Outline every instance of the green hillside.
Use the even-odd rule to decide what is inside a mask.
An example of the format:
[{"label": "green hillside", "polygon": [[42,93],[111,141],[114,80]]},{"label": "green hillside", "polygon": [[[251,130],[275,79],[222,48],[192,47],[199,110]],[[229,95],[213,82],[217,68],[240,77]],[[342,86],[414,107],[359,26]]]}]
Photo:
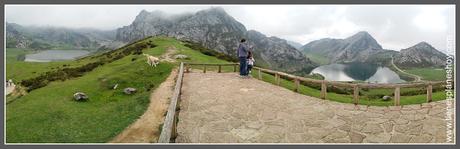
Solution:
[{"label": "green hillside", "polygon": [[[178,66],[178,63],[170,63],[162,62],[156,68],[148,67],[144,56],[131,53],[111,62],[106,53],[83,58],[79,60],[43,63],[25,62],[16,59],[19,55],[24,54],[25,50],[17,49],[7,49],[7,76],[17,81],[32,80],[46,74],[45,72],[57,72],[66,68],[81,68],[88,64],[102,61],[106,63],[76,77],[69,75],[64,80],[46,81],[46,85],[33,90],[22,96],[7,96],[8,101],[6,113],[6,142],[11,143],[67,142],[86,142],[93,143],[109,141],[126,127],[142,115],[149,103],[149,96],[151,91],[167,78],[173,68]],[[119,49],[111,53],[112,57],[122,55],[123,51],[141,44],[150,43],[156,46],[142,49],[143,53],[159,56],[163,54],[168,47],[175,46],[178,54],[184,54],[190,57],[186,62],[229,63],[211,56],[204,55],[200,52],[186,47],[184,43],[171,38],[158,37],[154,38],[148,38],[137,43]],[[91,98],[85,102],[77,102],[72,100],[72,94],[78,91],[84,92]],[[135,95],[126,95],[121,92],[125,87],[133,87],[139,89]],[[120,84],[116,90],[110,88],[115,84]]]}]

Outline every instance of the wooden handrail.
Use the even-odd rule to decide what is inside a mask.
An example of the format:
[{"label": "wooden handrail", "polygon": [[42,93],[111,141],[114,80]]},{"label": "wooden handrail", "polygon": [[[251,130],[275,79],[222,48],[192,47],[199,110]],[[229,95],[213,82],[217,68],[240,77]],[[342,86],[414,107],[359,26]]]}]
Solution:
[{"label": "wooden handrail", "polygon": [[[359,88],[370,88],[368,89],[377,88],[394,88],[398,86],[402,88],[409,88],[414,87],[427,86],[428,84],[435,85],[439,85],[445,82],[444,81],[428,82],[407,83],[393,83],[381,84],[361,83],[351,83],[336,81],[327,81],[327,84],[344,87],[353,87],[357,84]],[[303,82],[311,82],[320,84],[324,81],[323,80],[319,80],[297,76],[273,70],[261,68],[259,67],[254,67],[254,69],[258,69],[262,72],[274,75],[279,75],[292,80],[298,79]]]},{"label": "wooden handrail", "polygon": [[165,118],[161,133],[158,142],[161,143],[170,143],[173,135],[176,135],[175,127],[176,123],[176,109],[177,105],[181,91],[182,83],[184,72],[184,63],[181,63],[179,68],[179,72],[174,91],[170,104],[168,108],[167,114]]},{"label": "wooden handrail", "polygon": [[[299,81],[312,83],[321,84],[320,98],[326,99],[327,93],[327,85],[331,85],[336,86],[353,88],[353,103],[358,105],[359,101],[359,90],[364,88],[369,89],[374,89],[378,88],[387,89],[394,89],[394,106],[400,106],[400,88],[427,87],[427,102],[432,102],[432,89],[434,85],[443,85],[444,81],[427,82],[405,83],[392,83],[382,84],[360,83],[351,83],[336,81],[317,80],[315,79],[301,77],[289,74],[286,73],[258,67],[253,68],[258,70],[258,78],[262,80],[261,72],[267,73],[275,76],[275,84],[280,86],[280,80],[281,76],[288,79],[293,80],[296,85]],[[299,88],[296,86],[294,90],[299,93]]]}]

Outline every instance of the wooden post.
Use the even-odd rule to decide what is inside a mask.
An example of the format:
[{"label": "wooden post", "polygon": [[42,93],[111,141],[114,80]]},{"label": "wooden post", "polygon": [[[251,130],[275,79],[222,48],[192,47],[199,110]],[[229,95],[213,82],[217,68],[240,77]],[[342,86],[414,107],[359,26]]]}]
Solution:
[{"label": "wooden post", "polygon": [[237,65],[234,65],[233,70],[235,73],[236,71],[236,69]]},{"label": "wooden post", "polygon": [[276,83],[279,87],[281,80],[280,82],[281,78],[280,76],[277,72],[276,74],[277,76]]},{"label": "wooden post", "polygon": [[202,65],[204,66],[203,73],[206,73],[206,65]]},{"label": "wooden post", "polygon": [[299,86],[300,82],[298,78],[295,78],[294,80],[295,86],[294,90],[297,92],[299,92]]},{"label": "wooden post", "polygon": [[354,98],[354,103],[356,106],[359,102],[359,89],[358,85],[354,85],[354,93],[353,100]]},{"label": "wooden post", "polygon": [[395,106],[399,106],[400,104],[400,88],[398,85],[395,89],[394,94],[394,104]]},{"label": "wooden post", "polygon": [[176,137],[177,139],[177,128],[176,130],[177,124],[176,125],[177,121],[177,114],[175,114],[172,126],[171,134],[170,143],[171,143],[173,142]]},{"label": "wooden post", "polygon": [[326,99],[327,89],[327,85],[325,80],[323,80],[321,84],[321,91],[320,98],[325,99]]},{"label": "wooden post", "polygon": [[258,76],[261,81],[262,79],[261,69],[258,69]]},{"label": "wooden post", "polygon": [[218,73],[221,73],[221,65],[219,65],[218,68]]},{"label": "wooden post", "polygon": [[427,103],[432,101],[432,85],[430,82],[427,87]]}]

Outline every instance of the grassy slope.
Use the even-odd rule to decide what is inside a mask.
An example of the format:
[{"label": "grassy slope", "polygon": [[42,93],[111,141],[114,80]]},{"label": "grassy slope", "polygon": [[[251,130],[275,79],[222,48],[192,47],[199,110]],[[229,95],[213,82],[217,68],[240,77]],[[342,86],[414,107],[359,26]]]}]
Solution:
[{"label": "grassy slope", "polygon": [[446,79],[446,73],[444,69],[436,68],[413,68],[409,69],[403,70],[409,73],[417,75],[421,77],[422,77],[423,80],[430,80],[441,81]]},{"label": "grassy slope", "polygon": [[[390,106],[394,104],[394,100],[387,101],[383,101],[379,98],[373,97],[376,95],[385,95],[392,96],[393,90],[389,89],[374,89],[366,91],[362,90],[361,91],[360,101],[359,104],[365,105],[384,106]],[[426,94],[419,94],[421,95],[407,96],[402,96],[400,101],[401,105],[418,104],[426,102]],[[327,95],[327,100],[330,100],[345,103],[353,103],[353,95],[337,94],[338,93],[328,92]],[[308,86],[300,85],[299,90],[302,94],[319,98],[320,96],[320,90],[315,89]],[[294,85],[293,81],[283,79],[280,83],[281,86],[292,90],[294,89]],[[275,84],[274,76],[262,72],[262,80],[270,83]],[[443,91],[433,92],[433,100],[436,101],[445,99],[445,94]],[[401,94],[415,90],[410,88],[401,88]],[[255,78],[259,77],[258,76],[257,71],[253,71],[251,75]]]},{"label": "grassy slope", "polygon": [[321,65],[325,65],[329,64],[329,62],[328,58],[319,54],[313,53],[308,53],[304,55],[312,61]]},{"label": "grassy slope", "polygon": [[[6,120],[7,142],[11,143],[18,142],[106,142],[123,130],[127,126],[140,116],[145,110],[149,102],[150,89],[156,87],[165,80],[174,66],[174,64],[166,63],[161,63],[157,68],[150,68],[145,62],[145,58],[141,55],[130,55],[121,59],[99,67],[81,77],[63,81],[56,81],[51,83],[47,86],[32,91],[26,95],[7,105],[7,118]],[[153,48],[144,50],[144,52],[154,55],[160,55],[165,52],[166,42],[162,38],[158,38],[153,42],[159,46]],[[72,101],[73,92],[81,91],[87,93],[90,98],[88,102],[78,102]],[[139,91],[134,95],[124,95],[121,90],[126,87],[135,87]],[[116,90],[108,89],[116,83],[120,84]],[[43,70],[37,68],[37,71],[45,71],[50,66],[43,66]],[[136,60],[132,61],[133,58],[137,58]],[[45,62],[40,65],[46,65]],[[56,64],[49,64],[52,66]]]},{"label": "grassy slope", "polygon": [[29,62],[21,61],[16,58],[19,56],[34,52],[30,49],[7,48],[6,53],[7,57],[6,70],[6,79],[13,79],[14,82],[19,82],[26,79],[38,76],[42,73],[55,70],[56,69],[63,66],[65,64],[70,66],[67,67],[74,67],[83,65],[90,62],[95,61],[90,59],[84,59],[72,61],[59,61],[42,63],[38,62]]},{"label": "grassy slope", "polygon": [[[7,106],[7,142],[11,143],[19,142],[106,142],[110,140],[135,120],[139,116],[144,112],[149,102],[148,98],[149,94],[149,87],[155,88],[166,79],[173,67],[178,64],[162,63],[156,68],[148,68],[144,57],[140,55],[131,55],[113,62],[99,67],[81,77],[63,81],[52,82],[48,86],[34,90],[28,94],[19,98]],[[8,49],[12,51],[7,53],[9,57],[7,65],[13,68],[28,68],[38,64],[41,67],[36,67],[32,70],[14,69],[7,73],[13,78],[17,77],[17,80],[33,77],[39,74],[31,72],[44,72],[52,70],[53,67],[59,67],[65,64],[69,64],[73,66],[78,66],[91,61],[91,58],[85,58],[79,61],[73,61],[42,63],[34,63],[17,61],[15,58],[22,51]],[[164,53],[166,49],[172,45],[176,47],[177,53],[186,55],[191,58],[183,61],[189,62],[212,63],[230,63],[211,56],[204,55],[199,52],[182,45],[181,42],[171,38],[160,37],[152,39],[157,46],[156,48],[146,49],[142,52],[158,56]],[[86,102],[76,102],[72,101],[72,94],[77,91],[83,91],[89,95],[90,100]],[[122,89],[128,86],[138,88],[139,92],[132,96],[122,94]],[[113,90],[108,88],[119,82],[118,90]],[[223,71],[233,71],[233,67],[223,67]],[[217,68],[207,68],[211,71]],[[18,77],[19,72],[24,74]],[[132,61],[133,57],[137,60]],[[199,69],[202,67],[195,67]]]}]

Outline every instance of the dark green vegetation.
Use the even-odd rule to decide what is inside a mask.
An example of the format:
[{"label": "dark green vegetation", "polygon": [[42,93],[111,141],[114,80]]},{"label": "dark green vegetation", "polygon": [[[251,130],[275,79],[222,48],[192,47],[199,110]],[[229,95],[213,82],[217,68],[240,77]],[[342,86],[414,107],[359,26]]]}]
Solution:
[{"label": "dark green vegetation", "polygon": [[[363,105],[382,106],[390,106],[394,105],[393,99],[388,101],[381,100],[384,95],[393,97],[394,89],[360,89],[360,100],[359,104]],[[401,105],[418,104],[426,102],[426,88],[401,88],[401,96],[400,103]],[[347,88],[339,87],[328,85],[328,91],[326,99],[329,100],[345,103],[353,103],[353,88]],[[302,83],[299,88],[300,88],[299,92],[302,94],[315,97],[320,98],[320,91],[321,89],[320,84],[308,83]],[[444,88],[441,86],[433,86],[433,101],[444,100],[445,98]],[[284,78],[280,81],[280,86],[287,88],[294,91],[294,85],[293,80],[288,80]],[[274,76],[266,73],[262,73],[262,80],[270,83],[275,84],[275,80]],[[253,71],[251,75],[255,78],[259,77],[258,76],[257,71]]]}]

